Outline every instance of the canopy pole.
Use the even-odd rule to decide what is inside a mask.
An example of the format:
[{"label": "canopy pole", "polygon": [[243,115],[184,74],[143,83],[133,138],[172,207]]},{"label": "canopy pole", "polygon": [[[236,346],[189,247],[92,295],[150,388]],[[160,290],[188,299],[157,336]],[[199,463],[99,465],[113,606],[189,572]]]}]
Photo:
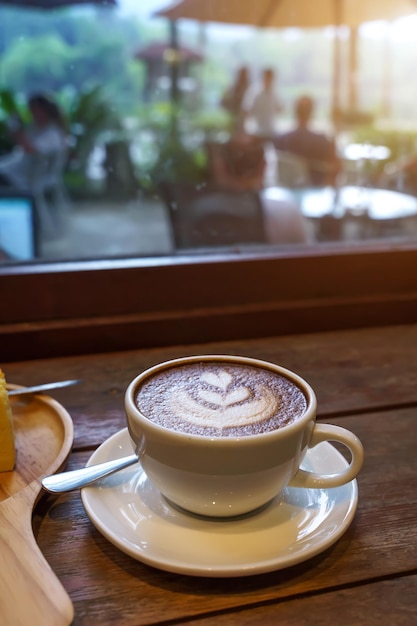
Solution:
[{"label": "canopy pole", "polygon": [[357,27],[350,27],[349,46],[349,75],[348,79],[349,91],[349,98],[348,96],[349,108],[353,111],[357,110],[358,103],[358,42],[359,40]]},{"label": "canopy pole", "polygon": [[334,0],[334,29],[333,64],[332,87],[332,117],[336,130],[338,129],[340,122],[340,87],[341,83],[340,79],[341,63],[341,52],[340,29],[342,22],[342,4],[343,0]]},{"label": "canopy pole", "polygon": [[176,140],[178,135],[178,121],[177,116],[180,97],[178,80],[179,82],[179,60],[178,29],[177,20],[174,19],[169,21],[170,45],[172,53],[172,57],[169,64],[170,78],[170,87],[171,105],[172,109],[171,114],[171,127],[170,129],[173,140]]},{"label": "canopy pole", "polygon": [[383,66],[382,89],[382,107],[381,113],[385,118],[389,118],[392,112],[391,107],[392,68],[391,63],[392,58],[391,55],[391,23],[388,23],[385,32],[383,42]]},{"label": "canopy pole", "polygon": [[339,35],[339,29],[336,25],[335,30],[335,34],[333,56],[332,90],[332,116],[335,123],[337,124],[339,120],[340,114],[340,75],[341,55]]}]

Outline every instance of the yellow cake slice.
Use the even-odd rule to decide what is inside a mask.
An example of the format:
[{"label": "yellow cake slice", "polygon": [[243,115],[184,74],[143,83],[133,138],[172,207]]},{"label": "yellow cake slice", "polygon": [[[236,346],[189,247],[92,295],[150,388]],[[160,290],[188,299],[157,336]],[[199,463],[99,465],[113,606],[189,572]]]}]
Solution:
[{"label": "yellow cake slice", "polygon": [[5,376],[2,370],[0,368],[0,471],[10,471],[14,469],[16,457],[12,414],[8,394],[6,388],[6,383]]}]

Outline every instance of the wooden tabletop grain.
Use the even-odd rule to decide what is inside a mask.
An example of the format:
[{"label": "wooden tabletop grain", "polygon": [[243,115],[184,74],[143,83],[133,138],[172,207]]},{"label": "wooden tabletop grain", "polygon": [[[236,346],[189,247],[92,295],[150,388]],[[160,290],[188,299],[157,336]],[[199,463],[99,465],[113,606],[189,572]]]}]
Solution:
[{"label": "wooden tabletop grain", "polygon": [[0,363],[10,383],[30,385],[58,379],[80,378],[84,381],[78,386],[51,393],[71,414],[75,429],[74,447],[67,467],[74,468],[84,465],[93,451],[111,435],[125,426],[123,395],[128,382],[140,371],[163,360],[191,354],[238,354],[273,361],[300,374],[314,387],[318,400],[318,419],[343,426],[355,432],[363,442],[366,454],[365,463],[358,479],[359,497],[358,508],[353,522],[341,539],[317,556],[290,568],[250,577],[222,579],[184,576],[154,569],[124,554],[106,540],[93,526],[85,512],[78,491],[58,497],[46,496],[37,504],[33,519],[34,534],[43,553],[70,596],[75,608],[74,625],[102,625],[139,626],[147,624],[175,624],[210,625],[283,624],[292,626],[318,624],[415,625],[417,619],[417,324],[356,330],[274,337],[259,339],[7,363]]}]

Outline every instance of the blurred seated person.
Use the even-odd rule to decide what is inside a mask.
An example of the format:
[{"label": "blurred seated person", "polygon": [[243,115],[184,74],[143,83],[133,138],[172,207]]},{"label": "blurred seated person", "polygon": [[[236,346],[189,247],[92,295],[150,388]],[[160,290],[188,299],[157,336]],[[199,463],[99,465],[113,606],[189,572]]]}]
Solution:
[{"label": "blurred seated person", "polygon": [[296,129],[277,136],[274,140],[274,145],[277,150],[290,153],[305,159],[311,184],[315,186],[335,185],[341,167],[341,163],[336,150],[335,142],[324,134],[311,130],[310,125],[314,109],[314,102],[310,96],[302,96],[296,100],[294,111],[296,122]]},{"label": "blurred seated person", "polygon": [[32,123],[25,128],[19,120],[12,119],[10,125],[10,131],[15,146],[12,153],[0,159],[0,185],[11,186],[20,190],[30,190],[34,182],[33,177],[34,157],[38,155],[46,157],[56,156],[62,160],[62,155],[66,153],[66,135],[63,117],[57,105],[49,98],[41,94],[37,94],[29,97],[28,104],[32,119]]},{"label": "blurred seated person", "polygon": [[260,190],[263,186],[263,179],[266,165],[264,145],[262,140],[245,132],[242,123],[225,143],[208,143],[209,176],[212,182],[231,189],[241,190],[252,189]]},{"label": "blurred seated person", "polygon": [[268,243],[275,244],[287,244],[308,243],[309,237],[306,221],[292,195],[288,190],[277,188],[270,190],[264,188],[264,180],[266,164],[263,140],[248,134],[240,127],[225,144],[218,144],[209,151],[211,181],[228,189],[239,191],[259,191],[263,212],[266,238]]}]

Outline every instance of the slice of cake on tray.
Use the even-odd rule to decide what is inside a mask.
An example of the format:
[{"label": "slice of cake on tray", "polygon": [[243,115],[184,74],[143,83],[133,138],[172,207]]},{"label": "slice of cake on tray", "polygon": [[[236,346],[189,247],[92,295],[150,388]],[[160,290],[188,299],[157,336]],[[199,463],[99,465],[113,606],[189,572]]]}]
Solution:
[{"label": "slice of cake on tray", "polygon": [[16,460],[15,445],[12,413],[6,386],[5,376],[2,370],[0,368],[0,471],[10,471],[14,469]]}]

